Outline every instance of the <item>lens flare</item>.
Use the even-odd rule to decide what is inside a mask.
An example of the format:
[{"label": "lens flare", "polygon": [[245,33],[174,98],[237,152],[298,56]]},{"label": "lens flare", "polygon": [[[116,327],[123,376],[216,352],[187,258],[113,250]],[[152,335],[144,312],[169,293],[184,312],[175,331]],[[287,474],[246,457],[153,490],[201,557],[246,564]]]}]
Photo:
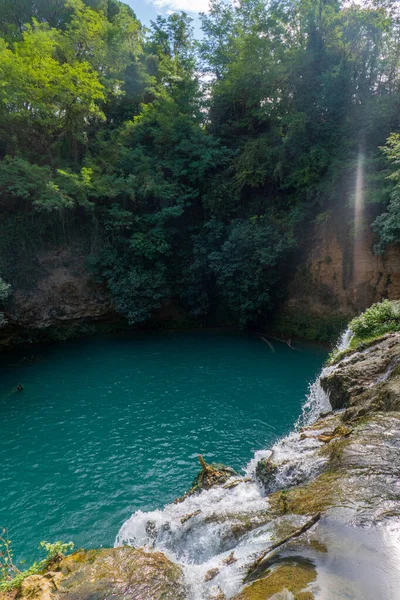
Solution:
[{"label": "lens flare", "polygon": [[364,154],[360,149],[357,162],[355,196],[354,219],[354,236],[353,259],[353,282],[356,286],[361,280],[362,262],[362,258],[364,243],[363,227],[364,211]]}]

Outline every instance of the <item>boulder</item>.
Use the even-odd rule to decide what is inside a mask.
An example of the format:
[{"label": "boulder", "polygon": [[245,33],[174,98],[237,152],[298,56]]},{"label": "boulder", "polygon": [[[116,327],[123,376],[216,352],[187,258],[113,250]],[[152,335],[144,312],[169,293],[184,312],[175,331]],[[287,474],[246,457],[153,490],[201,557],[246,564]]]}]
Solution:
[{"label": "boulder", "polygon": [[84,551],[79,551],[63,559],[57,566],[57,570],[40,575],[29,576],[23,582],[18,596],[20,600],[148,600],[183,600],[188,597],[182,581],[181,569],[160,552],[145,552],[144,550],[127,547]]},{"label": "boulder", "polygon": [[294,561],[285,561],[279,564],[272,569],[268,569],[264,575],[252,583],[246,586],[241,593],[235,596],[233,600],[258,600],[272,598],[278,598],[282,600],[313,600],[314,596],[310,590],[309,585],[316,580],[317,574],[315,567],[312,563],[304,560],[300,561],[292,560]]},{"label": "boulder", "polygon": [[257,463],[255,471],[255,476],[257,480],[261,485],[266,492],[271,492],[274,487],[275,478],[278,471],[278,467],[273,463],[271,456],[267,458],[263,458]]},{"label": "boulder", "polygon": [[218,463],[207,464],[201,455],[198,455],[199,461],[202,468],[201,472],[197,475],[193,482],[190,490],[182,497],[178,498],[175,502],[181,502],[189,496],[199,493],[204,490],[207,490],[215,486],[219,486],[224,484],[231,478],[238,474],[235,470],[225,465]]},{"label": "boulder", "polygon": [[332,409],[341,409],[356,404],[362,395],[378,384],[386,382],[396,370],[400,363],[400,333],[392,333],[377,340],[372,344],[365,348],[347,355],[325,372],[321,378],[321,385],[324,391],[328,393]]}]

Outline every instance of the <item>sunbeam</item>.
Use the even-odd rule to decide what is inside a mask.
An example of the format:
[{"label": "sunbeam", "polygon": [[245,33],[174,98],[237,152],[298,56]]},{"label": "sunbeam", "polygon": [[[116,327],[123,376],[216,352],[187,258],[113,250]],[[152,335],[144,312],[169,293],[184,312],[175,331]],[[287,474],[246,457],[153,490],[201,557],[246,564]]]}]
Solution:
[{"label": "sunbeam", "polygon": [[364,215],[364,153],[360,148],[357,161],[355,195],[354,216],[354,235],[353,258],[353,284],[356,285],[361,279],[362,256],[364,245],[363,225]]}]

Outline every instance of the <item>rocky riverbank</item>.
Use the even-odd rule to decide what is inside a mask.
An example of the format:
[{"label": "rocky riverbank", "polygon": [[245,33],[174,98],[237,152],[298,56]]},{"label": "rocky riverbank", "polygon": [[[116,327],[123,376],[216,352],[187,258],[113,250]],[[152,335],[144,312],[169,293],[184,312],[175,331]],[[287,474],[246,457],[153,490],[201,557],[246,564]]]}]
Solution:
[{"label": "rocky riverbank", "polygon": [[136,514],[121,528],[116,545],[130,544],[126,547],[74,553],[56,564],[46,574],[29,576],[13,595],[28,600],[102,600],[108,598],[151,600],[229,600],[295,599],[300,600],[398,600],[400,596],[400,334],[392,333],[357,351],[348,352],[338,361],[323,371],[318,392],[327,400],[328,393],[334,409],[296,431],[269,450],[258,452],[244,477],[216,465],[212,467],[202,462],[202,472],[190,492],[162,511]]}]

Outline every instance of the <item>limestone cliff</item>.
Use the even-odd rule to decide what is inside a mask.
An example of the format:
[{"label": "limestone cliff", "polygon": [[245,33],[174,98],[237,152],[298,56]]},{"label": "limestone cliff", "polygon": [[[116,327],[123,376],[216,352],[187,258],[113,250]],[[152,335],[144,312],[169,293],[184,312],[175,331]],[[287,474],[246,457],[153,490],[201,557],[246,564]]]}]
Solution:
[{"label": "limestone cliff", "polygon": [[[335,206],[332,210],[320,215],[304,229],[303,238],[299,248],[300,254],[294,273],[289,279],[285,298],[280,308],[276,327],[288,334],[296,334],[313,339],[320,339],[327,341],[353,316],[358,314],[372,304],[385,298],[397,300],[400,296],[400,253],[398,247],[388,248],[384,255],[377,255],[374,251],[375,238],[369,224],[365,220],[355,234],[353,216],[348,207]],[[367,219],[374,220],[371,214]]]},{"label": "limestone cliff", "polygon": [[35,273],[27,282],[27,275],[23,281],[13,287],[13,291],[5,311],[8,324],[0,329],[0,346],[7,346],[38,339],[46,339],[51,331],[52,336],[66,337],[84,330],[85,325],[101,321],[111,321],[117,318],[109,298],[103,287],[95,282],[87,270],[84,254],[78,245],[39,252],[35,261]]},{"label": "limestone cliff", "polygon": [[[265,327],[288,337],[303,337],[315,340],[332,341],[352,317],[382,298],[396,299],[400,297],[400,253],[398,248],[390,247],[382,257],[375,254],[373,248],[375,240],[369,225],[365,224],[358,235],[354,235],[351,210],[337,206],[302,227],[298,249],[292,258],[292,270],[285,275],[286,285],[282,291],[282,303],[266,318]],[[33,273],[13,285],[13,292],[5,309],[8,326],[0,328],[0,347],[53,337],[57,339],[80,333],[99,323],[127,323],[115,313],[108,291],[93,279],[86,266],[86,251],[77,244],[38,252],[35,257]],[[188,323],[188,315],[172,302],[167,306],[163,306],[154,318],[157,323]],[[214,326],[224,324],[219,314],[210,320]]]}]

